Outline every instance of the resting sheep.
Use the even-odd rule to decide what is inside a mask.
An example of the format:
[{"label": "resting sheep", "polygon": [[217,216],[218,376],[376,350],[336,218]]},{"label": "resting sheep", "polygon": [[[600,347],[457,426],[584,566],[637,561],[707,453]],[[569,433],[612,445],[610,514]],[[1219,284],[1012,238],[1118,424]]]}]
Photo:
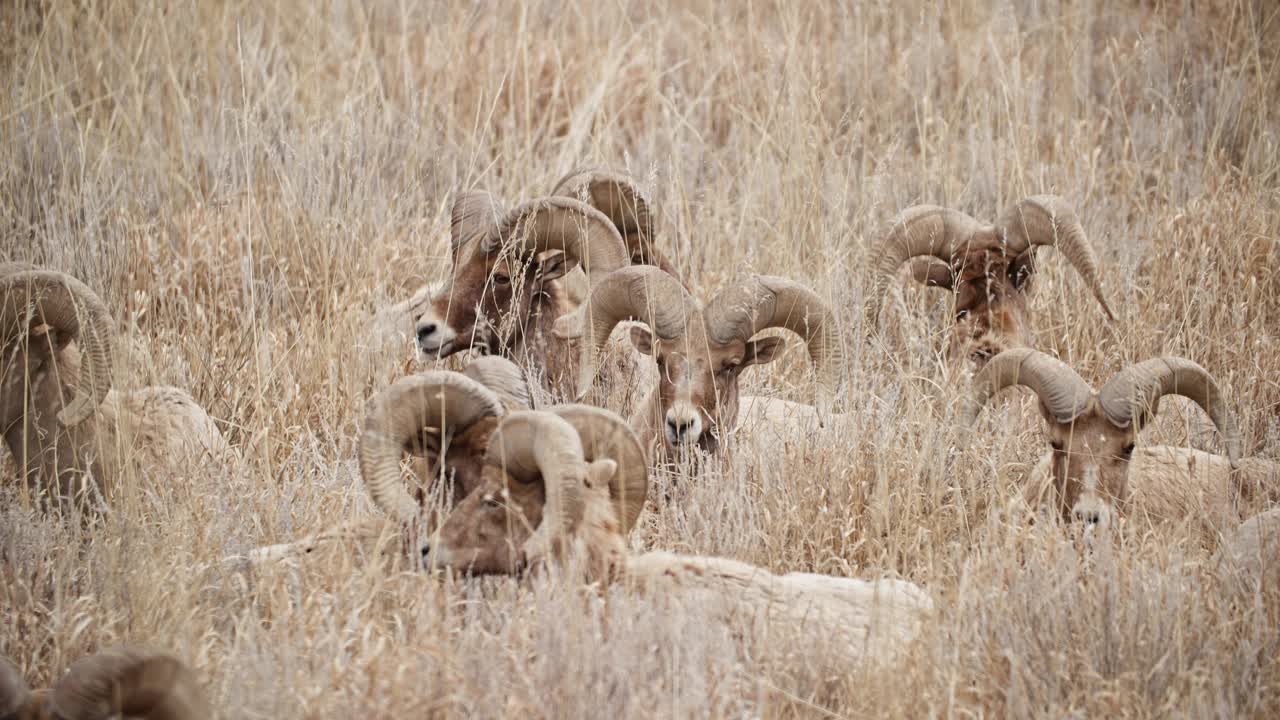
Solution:
[{"label": "resting sheep", "polygon": [[19,720],[105,720],[119,716],[149,720],[200,720],[214,717],[192,672],[182,662],[169,656],[127,647],[118,647],[79,659],[58,680],[52,689],[32,692],[16,669],[8,660],[0,656],[0,718]]},{"label": "resting sheep", "polygon": [[[974,379],[974,395],[965,410],[965,427],[971,426],[984,405],[1001,390],[1018,384],[1036,392],[1052,450],[1040,460],[1027,484],[1027,500],[1034,507],[1047,499],[1065,520],[1106,527],[1115,514],[1134,504],[1150,518],[1169,520],[1184,519],[1202,507],[1226,509],[1238,495],[1272,491],[1280,485],[1280,469],[1265,460],[1241,460],[1242,444],[1235,421],[1213,378],[1200,365],[1182,358],[1168,357],[1139,362],[1114,375],[1097,393],[1065,363],[1038,351],[1023,348],[1003,352],[992,359]],[[1160,398],[1173,393],[1193,400],[1208,414],[1224,438],[1227,458],[1190,449],[1164,446],[1135,447],[1139,431],[1158,411]]]},{"label": "resting sheep", "polygon": [[[499,420],[510,412],[531,408],[521,371],[511,362],[497,357],[481,357],[469,364],[462,372],[432,371],[401,378],[371,399],[359,453],[362,475],[375,505],[399,526],[420,529],[426,526],[428,497],[439,496],[449,509],[481,484],[482,460],[491,435]],[[363,541],[378,536],[385,524],[384,519],[363,518],[286,543],[254,549],[247,557],[252,562],[272,561],[312,552],[323,544],[350,540]],[[416,483],[411,494],[400,479],[399,457],[409,453]],[[386,463],[388,457],[396,458],[393,464]]]},{"label": "resting sheep", "polygon": [[124,394],[112,388],[110,315],[101,299],[83,283],[68,275],[23,264],[0,264],[0,408],[0,429],[26,483],[40,494],[52,493],[59,502],[80,498],[89,490],[108,498],[127,466],[163,473],[198,466],[228,450],[224,439],[205,411],[184,390],[156,385]]},{"label": "resting sheep", "polygon": [[1035,268],[1035,253],[1039,246],[1057,247],[1086,282],[1109,320],[1113,319],[1098,280],[1097,261],[1076,214],[1061,197],[1044,195],[1029,197],[1013,205],[995,225],[984,225],[963,212],[930,205],[912,206],[895,217],[882,239],[873,246],[870,259],[876,284],[871,294],[869,322],[876,323],[890,281],[904,263],[913,259],[912,275],[921,284],[945,288],[953,293],[955,318],[947,354],[951,363],[970,359],[979,367],[1002,350],[1033,345],[1033,326],[1028,310],[1028,293]]},{"label": "resting sheep", "polygon": [[427,357],[445,357],[474,347],[544,371],[543,386],[556,394],[571,394],[576,375],[577,348],[550,333],[554,320],[579,306],[562,281],[567,272],[580,265],[592,283],[608,272],[630,264],[625,244],[612,222],[595,208],[571,198],[549,197],[525,203],[508,212],[489,192],[469,191],[456,194],[451,211],[451,252],[454,264],[449,279],[438,290],[421,292],[398,312],[414,316],[418,350]]},{"label": "resting sheep", "polygon": [[714,453],[726,430],[734,426],[739,407],[739,379],[744,368],[773,361],[784,342],[778,337],[752,338],[768,328],[784,328],[804,337],[817,374],[817,408],[820,419],[828,415],[843,365],[843,353],[834,316],[826,304],[811,290],[788,279],[758,275],[724,289],[704,307],[697,303],[676,278],[654,267],[628,267],[605,276],[591,291],[589,319],[581,312],[559,319],[554,330],[564,338],[581,338],[578,387],[579,399],[591,388],[601,349],[618,323],[631,319],[649,326],[631,328],[631,341],[639,352],[654,356],[660,379],[631,420],[648,454],[659,444],[670,454],[692,447]]},{"label": "resting sheep", "polygon": [[502,421],[493,436],[485,458],[484,484],[460,503],[422,549],[423,563],[434,568],[451,568],[471,574],[508,574],[541,570],[549,564],[582,570],[588,583],[618,584],[657,599],[681,595],[736,626],[752,619],[763,619],[775,629],[793,631],[810,642],[834,640],[852,660],[889,661],[910,643],[933,604],[927,593],[910,582],[891,580],[868,581],[803,573],[775,575],[764,569],[733,560],[650,552],[633,557],[627,551],[626,537],[638,518],[647,488],[647,468],[639,442],[619,416],[601,409],[569,404],[548,411],[513,413]]}]

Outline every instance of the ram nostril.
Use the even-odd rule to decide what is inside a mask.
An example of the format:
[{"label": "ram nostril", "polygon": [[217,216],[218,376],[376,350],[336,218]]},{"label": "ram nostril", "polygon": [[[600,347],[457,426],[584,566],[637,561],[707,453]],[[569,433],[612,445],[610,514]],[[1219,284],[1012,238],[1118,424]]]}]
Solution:
[{"label": "ram nostril", "polygon": [[1101,519],[1101,514],[1097,511],[1078,511],[1074,514],[1077,520],[1088,525],[1095,525],[1099,523]]},{"label": "ram nostril", "polygon": [[419,326],[417,331],[417,335],[420,340],[428,338],[435,334],[438,326],[434,323],[430,323]]},{"label": "ram nostril", "polygon": [[430,554],[430,545],[424,543],[421,550],[421,557],[424,563],[427,561]]}]

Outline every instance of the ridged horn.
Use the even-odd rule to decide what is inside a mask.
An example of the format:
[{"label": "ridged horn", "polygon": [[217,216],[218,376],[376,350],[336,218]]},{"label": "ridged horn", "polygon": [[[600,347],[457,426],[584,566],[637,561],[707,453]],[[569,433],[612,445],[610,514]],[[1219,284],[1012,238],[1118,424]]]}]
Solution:
[{"label": "ridged horn", "polygon": [[199,720],[213,716],[193,673],[180,661],[170,656],[125,647],[108,650],[77,660],[53,689],[51,700],[54,716],[68,720],[103,720],[118,715],[156,720]]},{"label": "ridged horn", "polygon": [[1006,243],[1011,254],[1019,254],[1034,246],[1052,246],[1062,253],[1084,281],[1100,304],[1108,320],[1114,321],[1114,317],[1107,303],[1099,280],[1097,259],[1074,209],[1061,197],[1050,195],[1038,195],[1021,200],[1008,210],[997,225],[1004,231]]},{"label": "ridged horn", "polygon": [[609,495],[625,536],[634,526],[644,508],[648,486],[648,466],[645,455],[635,434],[624,420],[614,412],[587,405],[571,404],[554,407],[550,411],[564,419],[575,428],[582,443],[585,461],[590,462],[603,459],[612,459],[618,464],[618,470],[610,482]]},{"label": "ridged horn", "polygon": [[18,711],[26,706],[30,700],[31,694],[30,690],[24,679],[13,664],[6,658],[0,656],[0,718],[17,717]]},{"label": "ridged horn", "polygon": [[481,248],[486,252],[495,252],[508,243],[519,242],[522,254],[535,255],[549,251],[558,250],[564,253],[570,265],[580,264],[590,278],[596,278],[616,269],[629,265],[629,259],[624,242],[611,221],[598,210],[577,200],[561,197],[547,197],[523,203],[507,213],[499,224],[483,238]]},{"label": "ridged horn", "polygon": [[11,332],[26,330],[17,326],[33,306],[35,319],[75,338],[90,369],[89,377],[80,377],[77,395],[57,414],[63,426],[73,426],[88,418],[107,395],[111,386],[111,322],[109,312],[100,297],[81,281],[65,273],[40,269],[20,269],[0,277],[0,337],[12,337]]},{"label": "ridged horn", "polygon": [[454,434],[483,418],[501,416],[504,411],[501,401],[492,391],[473,379],[454,372],[434,371],[402,378],[382,391],[371,402],[359,444],[359,460],[362,478],[375,504],[388,515],[401,522],[410,522],[419,515],[419,506],[410,495],[401,479],[399,462],[404,452],[426,432]]},{"label": "ridged horn", "polygon": [[517,482],[530,483],[541,479],[547,496],[541,524],[526,544],[526,548],[540,548],[554,537],[569,537],[583,518],[586,465],[582,443],[574,427],[557,415],[543,411],[521,411],[510,414],[502,420],[491,437],[486,454],[486,464],[502,469]]},{"label": "ridged horn", "polygon": [[823,300],[809,288],[788,279],[770,276],[756,276],[725,289],[709,303],[704,313],[707,332],[714,343],[723,344],[738,340],[746,343],[757,333],[769,328],[783,328],[795,333],[805,339],[817,376],[818,390],[816,402],[820,420],[825,419],[829,414],[839,380],[844,369],[844,355],[834,314]]},{"label": "ridged horn", "polygon": [[1126,428],[1135,423],[1138,429],[1158,412],[1159,402],[1164,395],[1172,394],[1181,395],[1195,401],[1208,414],[1223,437],[1230,463],[1235,467],[1242,454],[1242,440],[1235,419],[1213,377],[1202,367],[1193,361],[1179,357],[1162,357],[1133,364],[1113,376],[1100,390],[1100,403],[1109,421],[1119,427]]},{"label": "ridged horn", "polygon": [[874,285],[869,304],[869,322],[876,324],[883,299],[894,276],[903,263],[916,257],[930,256],[950,265],[956,253],[977,232],[983,229],[983,225],[966,213],[933,205],[916,205],[908,208],[895,216],[879,242],[872,247],[870,262],[873,268]]},{"label": "ridged horn", "polygon": [[579,338],[578,399],[585,397],[590,389],[597,369],[598,355],[618,323],[630,320],[645,322],[660,339],[669,340],[682,336],[697,314],[697,303],[679,281],[669,274],[653,266],[631,266],[608,274],[596,284],[588,300],[579,310],[557,319],[554,332],[562,338]]},{"label": "ridged horn", "polygon": [[633,264],[656,264],[656,257],[652,248],[654,240],[654,223],[650,203],[646,195],[632,179],[625,174],[598,167],[582,167],[571,172],[557,183],[552,194],[583,200],[603,213],[616,227],[627,246]]},{"label": "ridged horn", "polygon": [[456,258],[461,247],[490,235],[504,216],[505,212],[501,202],[489,192],[477,190],[456,191],[451,208],[450,243],[452,255]]},{"label": "ridged horn", "polygon": [[1059,360],[1042,352],[1027,348],[1017,348],[1004,351],[992,358],[975,377],[973,383],[973,394],[963,416],[963,425],[967,428],[973,424],[981,410],[994,396],[1007,387],[1021,385],[1034,391],[1045,409],[1059,423],[1071,422],[1087,409],[1093,397],[1093,390],[1071,367]]},{"label": "ridged horn", "polygon": [[494,392],[508,411],[534,409],[528,383],[524,373],[515,363],[508,359],[497,355],[485,355],[474,358],[463,370],[462,374],[475,380]]}]

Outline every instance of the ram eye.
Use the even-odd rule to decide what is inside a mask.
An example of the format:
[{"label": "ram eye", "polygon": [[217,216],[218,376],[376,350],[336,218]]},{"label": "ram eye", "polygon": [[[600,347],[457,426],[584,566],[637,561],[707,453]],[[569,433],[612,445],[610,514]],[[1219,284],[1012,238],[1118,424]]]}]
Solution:
[{"label": "ram eye", "polygon": [[486,495],[481,499],[484,505],[491,508],[497,508],[501,506],[501,499],[495,495],[489,494],[491,495]]},{"label": "ram eye", "polygon": [[1058,452],[1062,452],[1064,447],[1062,442],[1057,440],[1051,440],[1050,444],[1053,450]]},{"label": "ram eye", "polygon": [[740,362],[731,361],[723,364],[720,371],[723,373],[730,373],[737,370],[740,366]]}]

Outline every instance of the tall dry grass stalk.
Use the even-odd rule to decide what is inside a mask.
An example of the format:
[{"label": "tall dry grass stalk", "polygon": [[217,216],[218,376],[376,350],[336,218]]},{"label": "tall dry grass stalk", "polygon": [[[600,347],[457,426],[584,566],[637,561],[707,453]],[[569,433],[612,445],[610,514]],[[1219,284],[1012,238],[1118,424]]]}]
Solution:
[{"label": "tall dry grass stalk", "polygon": [[[152,642],[192,661],[223,717],[567,717],[1274,716],[1280,712],[1280,590],[1241,595],[1209,569],[1199,525],[1131,530],[1114,552],[1083,557],[1057,530],[1008,526],[999,513],[1044,445],[1026,399],[991,410],[971,450],[955,454],[952,424],[966,381],[940,367],[948,307],[936,290],[894,289],[889,332],[864,339],[865,248],[898,209],[923,201],[991,217],[1023,195],[1053,191],[1074,203],[1097,250],[1118,321],[1110,327],[1064,260],[1047,252],[1033,302],[1038,342],[1093,380],[1159,352],[1191,356],[1224,382],[1252,453],[1280,458],[1280,13],[1263,0],[818,3],[623,2],[72,2],[26,0],[0,10],[0,256],[67,269],[103,293],[117,320],[122,386],[167,382],[191,390],[243,452],[244,463],[213,477],[134,478],[112,517],[90,530],[40,514],[10,480],[0,501],[0,649],[39,684],[80,655],[119,640]],[[928,587],[940,610],[904,671],[878,673],[839,666],[825,650],[800,644],[762,661],[757,638],[711,622],[702,608],[608,592],[603,598],[551,580],[461,582],[387,571],[351,554],[240,579],[210,568],[223,556],[371,513],[352,458],[365,400],[416,364],[409,346],[374,347],[367,331],[374,312],[447,272],[447,203],[452,187],[483,186],[514,200],[544,194],[567,169],[587,161],[623,166],[642,179],[661,211],[661,244],[705,296],[748,271],[787,275],[809,283],[838,308],[851,357],[841,430],[781,445],[742,435],[730,466],[657,478],[673,501],[650,506],[634,545],[735,557],[776,570],[909,578]],[[812,389],[801,346],[795,342],[780,363],[746,373],[747,390],[807,400]],[[1169,402],[1145,440],[1218,448],[1205,418]]]}]

